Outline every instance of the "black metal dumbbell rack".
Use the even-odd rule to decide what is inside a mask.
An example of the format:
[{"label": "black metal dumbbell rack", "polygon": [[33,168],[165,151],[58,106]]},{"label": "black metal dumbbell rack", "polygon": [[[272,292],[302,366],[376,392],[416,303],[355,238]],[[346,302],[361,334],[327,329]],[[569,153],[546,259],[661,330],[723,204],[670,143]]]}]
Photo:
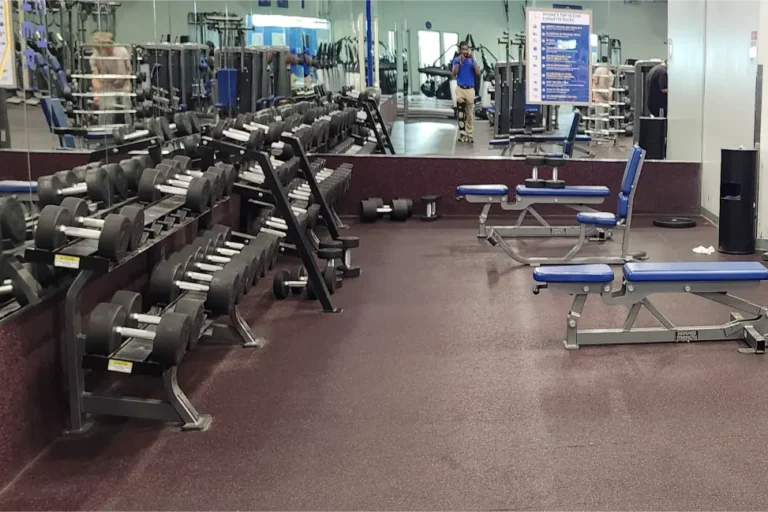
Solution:
[{"label": "black metal dumbbell rack", "polygon": [[[377,141],[377,147],[380,147],[384,153],[389,150],[392,155],[396,154],[389,132],[384,122],[378,105],[374,102],[360,99],[356,99],[348,96],[340,96],[341,103],[359,107],[366,113],[366,125],[375,134]],[[381,133],[377,128],[377,123],[381,128]]]},{"label": "black metal dumbbell rack", "polygon": [[[293,211],[284,188],[271,164],[268,153],[247,149],[239,145],[210,138],[204,136],[201,145],[203,169],[213,164],[216,151],[248,161],[256,161],[263,170],[265,177],[265,185],[271,193],[273,204],[287,224],[289,234],[296,243],[296,251],[308,273],[308,277],[317,293],[318,298],[325,312],[336,313],[342,310],[333,306],[330,295],[313,255],[310,244]],[[300,170],[308,183],[312,193],[321,208],[321,214],[327,219],[332,219],[331,211],[326,202],[311,171],[309,162],[299,140],[294,136],[284,134],[281,138],[282,142],[289,145],[300,160]],[[264,200],[263,193],[253,188],[253,194],[248,193],[249,187],[237,187],[243,196]],[[332,238],[339,238],[338,230],[333,222],[329,222],[329,230]]]}]

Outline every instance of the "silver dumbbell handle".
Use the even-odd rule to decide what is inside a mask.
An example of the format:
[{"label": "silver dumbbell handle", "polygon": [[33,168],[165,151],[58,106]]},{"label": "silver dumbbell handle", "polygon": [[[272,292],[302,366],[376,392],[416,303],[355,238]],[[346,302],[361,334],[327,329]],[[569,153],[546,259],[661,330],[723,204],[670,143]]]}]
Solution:
[{"label": "silver dumbbell handle", "polygon": [[127,327],[117,326],[114,331],[126,338],[137,338],[152,341],[154,341],[156,333],[152,331]]},{"label": "silver dumbbell handle", "polygon": [[256,123],[251,123],[249,124],[247,123],[242,126],[243,130],[250,132],[260,130],[264,132],[268,132],[269,128],[268,126],[263,125]]},{"label": "silver dumbbell handle", "polygon": [[129,315],[130,318],[140,323],[155,325],[159,325],[161,318],[160,316],[144,314],[138,314],[134,313],[134,314]]},{"label": "silver dumbbell handle", "polygon": [[236,242],[226,241],[225,240],[224,245],[228,248],[236,250],[241,251],[246,247],[246,244],[238,243]]},{"label": "silver dumbbell handle", "polygon": [[71,226],[61,225],[56,228],[67,236],[88,239],[98,240],[101,235],[101,231],[92,229],[80,228]]},{"label": "silver dumbbell handle", "polygon": [[188,170],[184,171],[184,174],[191,179],[192,178],[196,178],[203,177],[203,173],[202,171],[192,170]]},{"label": "silver dumbbell handle", "polygon": [[178,187],[166,185],[160,185],[156,185],[156,189],[161,192],[168,194],[186,196],[188,190],[182,187]]},{"label": "silver dumbbell handle", "polygon": [[166,184],[171,186],[180,188],[185,189],[185,190],[189,188],[191,181],[188,181],[182,180],[175,178],[174,178],[166,180]]},{"label": "silver dumbbell handle", "polygon": [[302,280],[300,281],[285,281],[284,284],[289,287],[302,287],[307,285],[307,280]]},{"label": "silver dumbbell handle", "polygon": [[230,257],[230,258],[239,254],[239,251],[234,250],[225,248],[217,247],[216,246],[215,250],[217,253],[226,257]]},{"label": "silver dumbbell handle", "polygon": [[223,270],[224,267],[218,265],[214,265],[203,263],[198,262],[194,263],[195,268],[196,268],[205,272],[216,272],[222,270]]},{"label": "silver dumbbell handle", "polygon": [[176,174],[174,178],[175,179],[179,181],[190,182],[195,178],[198,177],[202,177],[202,173],[200,173],[200,176],[196,176],[190,173],[195,171],[186,171],[185,173],[181,174]]},{"label": "silver dumbbell handle", "polygon": [[105,222],[103,219],[100,219],[88,217],[76,217],[74,221],[87,227],[97,228],[101,229]]},{"label": "silver dumbbell handle", "polygon": [[152,134],[147,130],[139,130],[123,135],[123,140],[127,142],[133,140],[148,137]]},{"label": "silver dumbbell handle", "polygon": [[223,135],[228,138],[236,140],[242,142],[247,143],[250,137],[248,133],[242,132],[238,130],[228,129],[223,131]]},{"label": "silver dumbbell handle", "polygon": [[67,195],[85,193],[87,190],[87,186],[85,182],[79,183],[69,187],[65,187],[58,190],[58,195]]},{"label": "silver dumbbell handle", "polygon": [[6,282],[10,280],[6,280],[1,286],[0,284],[0,294],[5,295],[9,294],[13,292],[13,286],[10,282]]},{"label": "silver dumbbell handle", "polygon": [[207,261],[209,261],[213,263],[217,263],[224,264],[231,262],[231,258],[226,257],[222,256],[212,255],[206,255],[205,257]]},{"label": "silver dumbbell handle", "polygon": [[212,282],[213,276],[209,274],[200,273],[192,271],[186,271],[185,276],[196,281],[208,283]]},{"label": "silver dumbbell handle", "polygon": [[283,231],[287,230],[287,225],[283,223],[275,222],[274,222],[270,220],[265,221],[265,225],[271,228],[273,228],[277,230]]},{"label": "silver dumbbell handle", "polygon": [[208,285],[177,280],[179,281],[174,281],[174,285],[176,286],[181,290],[190,291],[207,292],[210,290]]}]

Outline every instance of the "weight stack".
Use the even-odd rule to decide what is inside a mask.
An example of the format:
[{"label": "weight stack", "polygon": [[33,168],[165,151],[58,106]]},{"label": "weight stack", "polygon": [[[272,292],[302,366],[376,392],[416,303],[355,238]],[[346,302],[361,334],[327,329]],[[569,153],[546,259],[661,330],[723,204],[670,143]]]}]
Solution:
[{"label": "weight stack", "polygon": [[662,160],[666,158],[666,142],[667,122],[667,118],[645,117],[639,117],[639,136],[638,143],[640,147],[646,151],[646,159],[651,160]]},{"label": "weight stack", "polygon": [[721,160],[720,206],[719,223],[718,249],[720,253],[742,255],[755,253],[756,237],[756,198],[758,149],[721,149]]}]

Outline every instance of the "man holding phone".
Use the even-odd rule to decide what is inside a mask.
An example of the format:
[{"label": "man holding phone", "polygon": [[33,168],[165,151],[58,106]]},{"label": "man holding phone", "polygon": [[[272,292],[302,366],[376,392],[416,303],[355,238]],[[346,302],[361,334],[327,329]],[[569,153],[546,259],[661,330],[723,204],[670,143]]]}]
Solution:
[{"label": "man holding phone", "polygon": [[480,75],[481,71],[477,62],[470,51],[466,42],[462,41],[459,46],[459,55],[454,58],[452,64],[452,74],[456,78],[458,87],[456,93],[460,135],[459,136],[459,142],[465,142],[474,143],[474,111],[475,89],[475,77]]}]

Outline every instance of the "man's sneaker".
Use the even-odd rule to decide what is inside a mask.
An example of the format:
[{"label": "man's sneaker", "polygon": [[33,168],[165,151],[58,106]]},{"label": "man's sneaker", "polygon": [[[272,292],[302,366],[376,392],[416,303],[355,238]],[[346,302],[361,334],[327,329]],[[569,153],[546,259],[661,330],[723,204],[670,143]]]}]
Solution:
[{"label": "man's sneaker", "polygon": [[468,143],[473,144],[474,144],[474,138],[472,137],[467,137],[466,140]]},{"label": "man's sneaker", "polygon": [[468,137],[465,135],[461,134],[460,136],[459,134],[458,142],[466,142],[468,141]]}]

